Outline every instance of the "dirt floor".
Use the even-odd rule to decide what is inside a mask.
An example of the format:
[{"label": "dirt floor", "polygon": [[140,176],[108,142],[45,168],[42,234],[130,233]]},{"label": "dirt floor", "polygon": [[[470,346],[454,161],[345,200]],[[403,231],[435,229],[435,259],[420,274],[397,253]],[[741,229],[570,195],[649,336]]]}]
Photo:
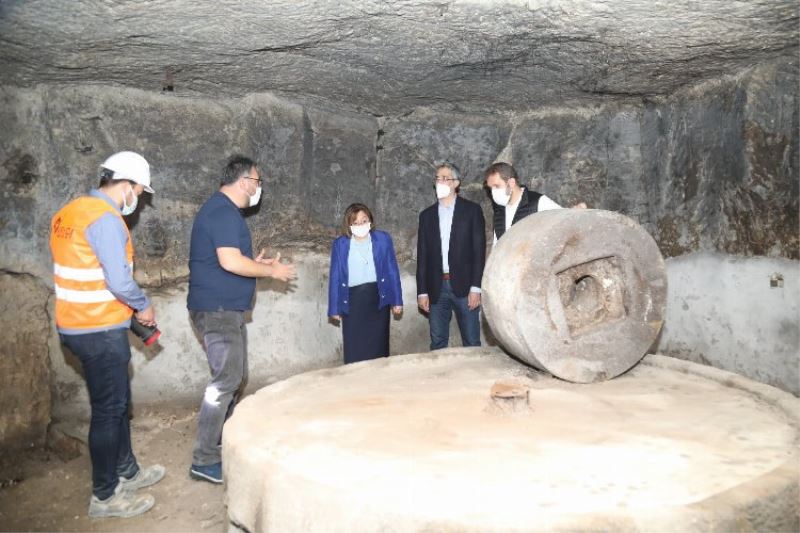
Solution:
[{"label": "dirt floor", "polygon": [[223,486],[192,480],[188,475],[197,414],[190,409],[154,410],[138,409],[131,423],[134,452],[141,465],[160,463],[168,469],[165,478],[155,486],[141,490],[155,495],[156,504],[150,511],[138,517],[127,519],[91,519],[87,516],[88,504],[91,493],[91,470],[88,452],[83,444],[83,455],[64,461],[64,445],[58,450],[32,450],[4,458],[0,464],[0,531],[162,531],[166,532],[197,531],[221,532],[228,531]]}]

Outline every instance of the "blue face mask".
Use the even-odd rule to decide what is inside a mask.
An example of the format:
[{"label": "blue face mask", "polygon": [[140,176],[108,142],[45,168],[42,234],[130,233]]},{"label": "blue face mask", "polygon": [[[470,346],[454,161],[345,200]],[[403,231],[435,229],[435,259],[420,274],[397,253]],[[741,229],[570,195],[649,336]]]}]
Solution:
[{"label": "blue face mask", "polygon": [[130,206],[127,202],[127,198],[128,194],[126,193],[123,198],[123,206],[121,212],[122,216],[127,216],[131,214],[136,210],[138,203],[138,197],[133,190],[131,186],[130,191],[133,196],[133,200]]}]

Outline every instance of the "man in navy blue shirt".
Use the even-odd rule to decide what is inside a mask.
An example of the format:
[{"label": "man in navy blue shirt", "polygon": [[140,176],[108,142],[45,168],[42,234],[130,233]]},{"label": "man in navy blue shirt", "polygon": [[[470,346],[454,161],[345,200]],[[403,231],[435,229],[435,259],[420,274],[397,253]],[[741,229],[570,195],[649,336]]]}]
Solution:
[{"label": "man in navy blue shirt", "polygon": [[256,278],[270,277],[286,282],[296,278],[295,266],[280,262],[280,253],[274,258],[265,258],[263,251],[254,259],[250,232],[240,210],[257,205],[261,194],[261,180],[256,162],[246,157],[234,154],[228,161],[223,172],[221,187],[201,208],[195,218],[191,234],[189,267],[190,271],[188,307],[193,324],[202,337],[211,373],[201,406],[190,474],[192,478],[222,484],[220,441],[224,422],[230,416],[247,373],[247,344],[244,312],[253,308]]}]

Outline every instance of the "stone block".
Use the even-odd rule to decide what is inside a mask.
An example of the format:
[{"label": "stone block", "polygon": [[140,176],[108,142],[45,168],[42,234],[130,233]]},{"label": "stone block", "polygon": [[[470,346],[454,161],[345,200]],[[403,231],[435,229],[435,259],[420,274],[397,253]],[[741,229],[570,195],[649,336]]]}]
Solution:
[{"label": "stone block", "polygon": [[7,451],[12,449],[44,445],[51,412],[51,396],[48,340],[50,329],[48,309],[50,294],[46,286],[32,276],[0,274],[0,331],[4,331],[4,340],[0,353],[0,449]]}]

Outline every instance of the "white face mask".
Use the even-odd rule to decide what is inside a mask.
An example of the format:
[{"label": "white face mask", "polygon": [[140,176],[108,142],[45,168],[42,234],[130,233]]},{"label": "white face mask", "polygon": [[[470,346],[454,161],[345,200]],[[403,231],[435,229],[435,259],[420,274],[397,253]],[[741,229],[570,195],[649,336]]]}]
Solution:
[{"label": "white face mask", "polygon": [[491,190],[492,198],[494,202],[501,206],[505,206],[509,203],[511,196],[506,187],[502,188],[494,188]]},{"label": "white face mask", "polygon": [[262,187],[258,186],[255,193],[251,196],[249,196],[249,207],[253,207],[259,203],[262,191]]},{"label": "white face mask", "polygon": [[130,191],[133,196],[133,200],[130,206],[127,202],[127,198],[128,194],[127,191],[123,197],[123,206],[121,212],[122,216],[127,216],[131,214],[136,210],[138,203],[138,197],[133,190],[131,186]]},{"label": "white face mask", "polygon": [[361,238],[365,237],[369,232],[371,228],[371,223],[368,223],[360,225],[351,225],[350,228],[351,233],[356,237]]},{"label": "white face mask", "polygon": [[447,184],[443,183],[436,183],[436,195],[439,200],[445,198],[451,194],[451,189]]}]

